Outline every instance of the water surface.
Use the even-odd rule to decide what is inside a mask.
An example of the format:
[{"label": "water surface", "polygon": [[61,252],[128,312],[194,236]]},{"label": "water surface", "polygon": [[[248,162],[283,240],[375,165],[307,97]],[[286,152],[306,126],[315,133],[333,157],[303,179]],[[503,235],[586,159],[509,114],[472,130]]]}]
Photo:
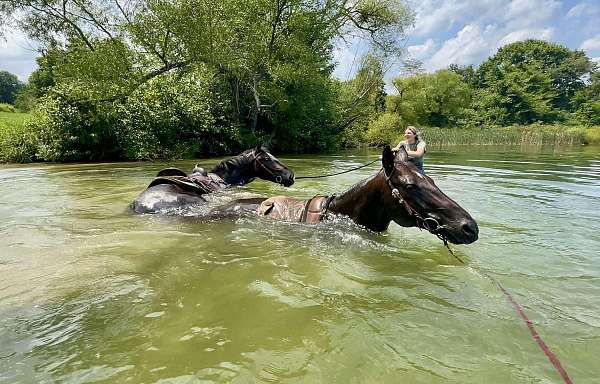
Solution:
[{"label": "water surface", "polygon": [[[384,234],[371,233],[343,220],[315,225],[273,222],[251,217],[210,223],[193,217],[135,216],[126,207],[162,167],[174,165],[189,171],[195,162],[1,166],[0,177],[0,383],[200,383],[217,382],[250,383],[560,383],[560,378],[500,291],[483,273],[495,277],[517,298],[575,383],[596,383],[600,374],[596,361],[600,355],[600,210],[600,147],[553,149],[465,147],[430,150],[425,168],[440,187],[474,216],[480,225],[480,240],[472,245],[452,247],[467,265],[455,261],[436,237],[413,228],[392,227]],[[289,189],[262,181],[211,197],[209,208],[240,197],[287,194],[299,197],[342,191],[379,169],[376,165],[328,179],[300,180]],[[315,156],[280,156],[300,176],[346,169],[375,159],[380,153],[370,150]],[[216,163],[218,158],[199,161],[205,168]],[[208,208],[200,206],[190,214],[203,214]]]}]

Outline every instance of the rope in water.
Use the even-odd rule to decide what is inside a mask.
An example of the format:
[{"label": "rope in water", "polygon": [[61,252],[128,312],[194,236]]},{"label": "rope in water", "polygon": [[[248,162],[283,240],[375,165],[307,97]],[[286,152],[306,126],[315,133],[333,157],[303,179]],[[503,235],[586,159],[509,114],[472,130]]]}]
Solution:
[{"label": "rope in water", "polygon": [[311,179],[328,177],[342,174],[351,172],[368,166],[378,161],[380,161],[380,157],[370,162],[354,168],[347,170],[335,173],[328,174],[315,176],[303,176],[295,177],[296,180],[301,179]]},{"label": "rope in water", "polygon": [[[525,312],[523,308],[515,298],[500,282],[490,275],[480,270],[476,269],[478,273],[484,276],[493,282],[507,298],[510,303],[527,327],[531,335],[542,350],[561,377],[565,384],[574,384],[559,360],[544,341]],[[466,263],[454,253],[446,242],[444,242],[451,255],[461,263],[461,264],[466,265]]]}]

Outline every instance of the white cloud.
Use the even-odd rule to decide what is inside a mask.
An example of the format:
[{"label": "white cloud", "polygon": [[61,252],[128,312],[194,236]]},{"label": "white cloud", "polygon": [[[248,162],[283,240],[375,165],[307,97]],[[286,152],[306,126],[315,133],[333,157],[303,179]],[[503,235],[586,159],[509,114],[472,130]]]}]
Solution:
[{"label": "white cloud", "polygon": [[600,57],[595,57],[591,58],[591,60],[599,65],[600,65]]},{"label": "white cloud", "polygon": [[483,30],[476,24],[469,24],[462,29],[455,37],[446,41],[439,50],[425,63],[427,70],[435,70],[446,67],[453,63],[461,65],[465,65],[478,62],[483,58],[489,55],[491,48],[489,42],[491,36],[495,35],[495,26],[489,25]]},{"label": "white cloud", "polygon": [[587,51],[591,51],[600,50],[600,35],[599,35],[592,38],[586,40],[581,44],[580,49]]},{"label": "white cloud", "polygon": [[551,21],[555,11],[559,10],[561,5],[558,1],[552,0],[513,0],[508,6],[504,18],[508,29],[524,29],[527,27],[542,26]]},{"label": "white cloud", "polygon": [[37,66],[34,59],[38,56],[38,52],[35,49],[35,47],[22,33],[14,31],[10,31],[6,33],[5,40],[0,39],[0,70],[4,70],[12,73],[18,76],[21,81],[26,81],[30,74]]},{"label": "white cloud", "polygon": [[555,24],[554,19],[561,5],[557,0],[513,0],[509,2],[498,0],[485,0],[481,1],[467,0],[453,0],[442,3],[438,0],[430,0],[424,2],[422,7],[417,12],[422,18],[421,23],[425,31],[436,26],[443,29],[438,31],[438,35],[444,35],[443,26],[439,20],[449,20],[450,24],[458,21],[466,23],[454,36],[449,36],[440,44],[437,52],[426,42],[420,45],[415,45],[413,49],[420,53],[426,69],[431,71],[446,67],[450,64],[455,63],[461,65],[478,64],[486,58],[494,54],[499,47],[511,43],[531,38],[547,40],[553,39],[555,35]]},{"label": "white cloud", "polygon": [[547,41],[551,40],[554,34],[554,28],[545,28],[543,29],[524,29],[511,32],[504,36],[499,42],[498,47],[515,42],[524,40],[529,39],[538,39]]},{"label": "white cloud", "polygon": [[486,18],[490,15],[495,15],[500,14],[499,10],[505,2],[501,0],[421,0],[423,1],[414,0],[411,5],[416,13],[416,19],[415,26],[411,34],[417,36],[423,36],[439,32],[445,32],[457,24],[462,22],[478,20],[480,18]]},{"label": "white cloud", "polygon": [[411,57],[420,60],[428,56],[435,50],[436,46],[435,42],[430,37],[424,44],[418,45],[408,46],[407,50]]},{"label": "white cloud", "polygon": [[587,16],[598,13],[599,9],[598,7],[590,4],[586,2],[582,2],[572,7],[567,13],[566,18],[575,18],[583,16]]}]

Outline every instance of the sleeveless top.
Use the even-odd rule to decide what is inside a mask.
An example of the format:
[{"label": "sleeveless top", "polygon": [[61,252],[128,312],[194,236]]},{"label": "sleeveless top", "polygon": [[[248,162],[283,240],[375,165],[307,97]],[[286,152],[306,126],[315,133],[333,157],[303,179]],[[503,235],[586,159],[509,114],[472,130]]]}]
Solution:
[{"label": "sleeveless top", "polygon": [[425,141],[421,140],[417,141],[413,144],[409,144],[406,140],[399,142],[399,146],[403,146],[406,150],[415,151],[419,148],[423,148],[423,155],[418,157],[413,157],[409,159],[412,162],[419,167],[423,167],[423,161],[426,150],[426,145]]}]

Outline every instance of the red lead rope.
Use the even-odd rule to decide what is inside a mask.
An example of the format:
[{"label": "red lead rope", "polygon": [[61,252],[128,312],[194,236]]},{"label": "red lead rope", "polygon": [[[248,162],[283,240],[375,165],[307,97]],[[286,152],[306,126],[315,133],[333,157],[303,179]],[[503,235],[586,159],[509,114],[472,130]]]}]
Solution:
[{"label": "red lead rope", "polygon": [[[502,292],[507,298],[510,303],[529,329],[529,332],[557,371],[566,384],[573,384],[573,382],[554,353],[549,348],[535,328],[532,321],[527,316],[523,308],[517,301],[512,294],[501,285],[500,282],[488,274],[481,271],[477,272],[491,280]],[[452,255],[461,263],[465,266],[465,262],[452,251],[446,242],[444,243]]]},{"label": "red lead rope", "polygon": [[510,293],[496,280],[487,274],[487,277],[491,279],[505,295],[513,307],[528,327],[530,333],[544,353],[558,372],[566,384],[572,384],[572,381],[556,356],[545,343],[524,311],[522,307]]}]

